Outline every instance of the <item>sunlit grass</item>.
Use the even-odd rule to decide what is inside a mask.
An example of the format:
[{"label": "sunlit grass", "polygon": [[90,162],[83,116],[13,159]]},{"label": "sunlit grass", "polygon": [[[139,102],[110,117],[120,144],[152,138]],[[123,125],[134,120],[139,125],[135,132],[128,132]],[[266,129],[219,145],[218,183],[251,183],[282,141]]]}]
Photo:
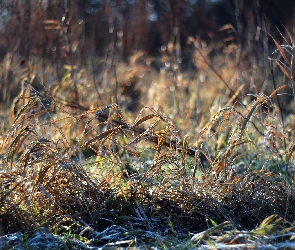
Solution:
[{"label": "sunlit grass", "polygon": [[[109,72],[102,72],[102,81],[94,82],[85,68],[78,69],[65,64],[63,73],[59,78],[54,76],[53,68],[48,67],[48,72],[30,71],[29,75],[19,78],[21,89],[9,107],[9,114],[2,113],[4,127],[1,131],[0,186],[1,220],[6,232],[34,232],[45,225],[51,230],[70,239],[77,239],[93,246],[105,246],[112,243],[116,246],[123,244],[138,247],[145,245],[169,249],[172,245],[184,250],[205,245],[224,248],[228,245],[240,244],[244,247],[249,244],[253,247],[281,241],[277,238],[282,234],[290,242],[294,231],[294,148],[293,115],[286,114],[283,122],[274,97],[289,87],[283,86],[264,94],[241,95],[245,88],[236,85],[236,80],[226,87],[223,81],[230,82],[238,70],[231,59],[214,58],[214,68],[208,66],[208,61],[202,61],[203,57],[196,53],[197,72],[182,72],[170,66],[158,71],[150,67],[144,54],[134,55],[129,64],[117,62],[117,78]],[[133,92],[139,94],[139,99],[134,99]],[[173,62],[175,58],[171,55],[167,60]],[[51,80],[47,77],[51,72],[53,76]]]}]

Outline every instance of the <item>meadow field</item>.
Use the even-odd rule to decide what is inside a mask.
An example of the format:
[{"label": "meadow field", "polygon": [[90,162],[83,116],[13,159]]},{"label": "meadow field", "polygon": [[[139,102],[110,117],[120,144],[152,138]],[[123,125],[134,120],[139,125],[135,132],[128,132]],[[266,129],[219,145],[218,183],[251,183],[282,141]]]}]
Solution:
[{"label": "meadow field", "polygon": [[[1,100],[0,121],[0,249],[254,249],[295,249],[295,204],[294,127],[295,123],[294,82],[294,30],[286,27],[274,35],[266,22],[255,32],[249,29],[247,35],[253,37],[242,44],[238,25],[227,23],[218,27],[219,37],[210,41],[201,36],[187,36],[185,41],[188,51],[181,51],[180,31],[174,27],[171,37],[154,52],[136,48],[124,55],[119,32],[110,40],[103,53],[83,56],[74,37],[74,18],[65,17],[70,22],[58,23],[52,19],[43,19],[43,28],[63,38],[59,48],[51,45],[48,58],[28,46],[29,56],[21,52],[21,45],[0,55]],[[28,44],[39,44],[30,38]],[[30,25],[28,33],[35,34]],[[31,12],[32,21],[37,12]],[[79,25],[84,21],[78,18]]]}]

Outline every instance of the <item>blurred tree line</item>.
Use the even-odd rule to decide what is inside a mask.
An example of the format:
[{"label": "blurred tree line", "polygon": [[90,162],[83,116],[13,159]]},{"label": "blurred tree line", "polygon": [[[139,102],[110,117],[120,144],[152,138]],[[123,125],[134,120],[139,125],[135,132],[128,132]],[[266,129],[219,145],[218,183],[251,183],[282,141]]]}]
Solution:
[{"label": "blurred tree line", "polygon": [[[4,58],[7,53],[16,53],[19,57],[28,60],[32,56],[37,56],[54,62],[67,63],[79,63],[93,55],[101,56],[107,53],[113,53],[117,56],[127,59],[135,51],[141,50],[150,55],[159,55],[164,46],[170,47],[183,58],[191,49],[187,41],[190,36],[208,43],[223,41],[238,44],[241,48],[259,56],[263,51],[264,21],[267,26],[269,33],[280,41],[283,39],[279,32],[280,30],[284,35],[287,31],[294,35],[295,5],[293,0],[206,0],[55,0],[0,0],[0,59]],[[225,25],[231,25],[232,29],[219,30]]]}]

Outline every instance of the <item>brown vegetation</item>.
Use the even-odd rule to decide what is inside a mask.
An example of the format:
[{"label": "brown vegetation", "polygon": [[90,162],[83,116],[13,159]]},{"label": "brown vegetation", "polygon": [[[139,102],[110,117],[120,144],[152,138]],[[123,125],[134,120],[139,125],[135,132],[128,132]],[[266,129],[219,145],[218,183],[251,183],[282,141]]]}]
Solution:
[{"label": "brown vegetation", "polygon": [[[129,244],[139,247],[146,245],[164,248],[177,244],[181,247],[194,248],[213,241],[225,244],[247,244],[257,237],[265,244],[282,241],[279,236],[291,241],[294,230],[294,113],[294,46],[292,25],[288,18],[290,7],[281,22],[285,25],[278,37],[269,24],[277,24],[273,10],[288,7],[288,1],[284,1],[278,6],[273,0],[268,7],[263,1],[219,1],[215,3],[200,1],[118,1],[114,4],[106,1],[64,1],[60,4],[54,1],[29,1],[4,1],[0,7],[9,11],[1,41],[1,84],[0,215],[0,225],[6,233],[22,231],[29,235],[41,227],[60,235],[67,233],[74,237],[78,237],[91,246],[103,246],[110,242],[128,240]],[[208,14],[216,18],[206,22]],[[225,13],[224,20],[219,16]]]}]

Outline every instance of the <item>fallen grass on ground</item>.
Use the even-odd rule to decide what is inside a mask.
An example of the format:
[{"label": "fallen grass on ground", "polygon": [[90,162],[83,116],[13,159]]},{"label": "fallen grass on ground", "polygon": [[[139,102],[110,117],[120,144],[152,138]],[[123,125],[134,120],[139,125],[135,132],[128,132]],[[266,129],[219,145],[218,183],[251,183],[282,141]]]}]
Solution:
[{"label": "fallen grass on ground", "polygon": [[[293,132],[286,133],[282,127],[271,98],[284,87],[279,88],[269,96],[261,94],[245,107],[226,106],[218,110],[207,124],[197,132],[183,137],[169,118],[160,112],[148,107],[142,109],[131,122],[117,104],[101,107],[69,107],[57,102],[50,93],[41,94],[27,81],[16,103],[10,115],[11,125],[1,134],[1,159],[0,186],[1,224],[6,233],[23,232],[22,239],[18,243],[18,247],[25,246],[33,235],[44,232],[63,236],[65,246],[78,241],[83,243],[84,247],[125,246],[141,248],[148,247],[189,249],[198,247],[213,248],[275,246],[293,246],[295,199],[294,195]],[[262,108],[266,106],[274,108],[274,112],[265,112]],[[44,107],[44,100],[49,100],[50,107]],[[293,123],[291,115],[286,121]]]}]

